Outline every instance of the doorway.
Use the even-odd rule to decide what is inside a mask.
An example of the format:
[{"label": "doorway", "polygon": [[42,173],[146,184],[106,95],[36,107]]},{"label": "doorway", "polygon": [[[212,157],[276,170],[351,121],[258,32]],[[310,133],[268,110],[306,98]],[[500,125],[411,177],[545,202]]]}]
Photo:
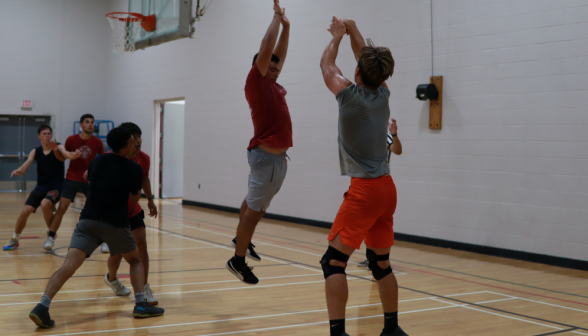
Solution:
[{"label": "doorway", "polygon": [[155,152],[159,164],[155,165],[154,170],[157,189],[157,196],[160,198],[175,199],[181,200],[183,196],[184,160],[184,135],[185,103],[185,99],[171,99],[173,100],[156,101],[156,132],[159,136],[155,142]]},{"label": "doorway", "polygon": [[22,192],[33,190],[36,185],[37,175],[36,162],[30,167],[24,176],[17,176],[10,178],[11,172],[19,168],[28,158],[30,151],[41,145],[38,136],[38,127],[45,124],[51,125],[51,116],[36,116],[0,115],[0,191]]}]

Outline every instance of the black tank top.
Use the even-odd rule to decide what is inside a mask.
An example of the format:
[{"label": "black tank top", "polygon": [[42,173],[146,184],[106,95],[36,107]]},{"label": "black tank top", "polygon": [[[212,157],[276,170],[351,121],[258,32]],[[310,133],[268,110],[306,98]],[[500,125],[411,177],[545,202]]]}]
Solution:
[{"label": "black tank top", "polygon": [[41,188],[47,191],[54,190],[60,190],[63,184],[65,172],[64,166],[64,162],[57,159],[53,151],[46,155],[44,154],[44,150],[42,146],[38,146],[35,151],[35,160],[37,164],[37,188]]}]

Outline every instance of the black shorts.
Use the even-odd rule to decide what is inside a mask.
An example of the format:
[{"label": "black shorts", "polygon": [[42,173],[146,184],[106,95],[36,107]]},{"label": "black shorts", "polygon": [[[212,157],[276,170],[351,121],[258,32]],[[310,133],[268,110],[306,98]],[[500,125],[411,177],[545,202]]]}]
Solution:
[{"label": "black shorts", "polygon": [[73,202],[77,193],[78,192],[82,192],[87,198],[90,186],[88,182],[81,182],[65,179],[61,192],[61,197],[71,200]]},{"label": "black shorts", "polygon": [[43,199],[47,199],[51,201],[54,205],[58,202],[60,198],[60,194],[59,190],[51,190],[47,192],[37,188],[35,188],[30,194],[25,203],[25,205],[32,206],[35,210],[40,206]]},{"label": "black shorts", "polygon": [[130,226],[130,230],[133,231],[138,228],[142,227],[146,227],[145,223],[144,222],[145,215],[143,209],[141,212],[134,216],[130,218],[129,219]]}]

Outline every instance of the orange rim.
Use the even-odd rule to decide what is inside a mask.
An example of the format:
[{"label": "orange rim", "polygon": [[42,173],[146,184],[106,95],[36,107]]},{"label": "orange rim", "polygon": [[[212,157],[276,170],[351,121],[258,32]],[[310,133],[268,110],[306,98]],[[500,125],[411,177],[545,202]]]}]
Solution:
[{"label": "orange rim", "polygon": [[[138,13],[130,12],[112,12],[105,15],[109,18],[118,20],[122,22],[141,22],[147,18],[143,15]],[[130,15],[126,17],[120,17],[117,15]]]}]

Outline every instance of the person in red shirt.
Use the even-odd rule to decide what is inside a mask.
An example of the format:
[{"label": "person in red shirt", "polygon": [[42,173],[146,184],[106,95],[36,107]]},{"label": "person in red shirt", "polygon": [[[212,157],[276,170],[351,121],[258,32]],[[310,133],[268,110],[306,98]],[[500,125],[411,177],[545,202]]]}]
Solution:
[{"label": "person in red shirt", "polygon": [[64,146],[58,148],[65,157],[68,152],[74,152],[79,151],[80,155],[76,158],[71,158],[69,167],[62,188],[59,206],[53,217],[48,235],[55,240],[55,235],[61,224],[63,216],[69,207],[70,203],[74,201],[76,193],[79,191],[83,193],[87,196],[89,189],[89,184],[83,177],[84,172],[87,170],[90,163],[97,155],[104,154],[104,147],[101,140],[91,134],[94,130],[94,117],[90,114],[83,114],[80,119],[80,125],[83,132],[68,137]]},{"label": "person in red shirt", "polygon": [[[249,144],[247,152],[250,169],[248,193],[240,208],[240,219],[237,231],[237,236],[231,243],[236,247],[234,256],[226,264],[226,268],[240,280],[251,285],[257,284],[259,281],[245,262],[245,255],[256,262],[261,260],[255,251],[251,240],[257,224],[262,218],[274,197],[280,189],[285,178],[287,170],[286,151],[293,146],[292,139],[292,125],[289,111],[285,97],[287,92],[277,81],[282,69],[287,53],[289,41],[290,23],[285,14],[285,9],[281,8],[278,0],[274,0],[274,12],[273,19],[262,41],[259,53],[254,56],[252,67],[247,78],[245,88],[245,95],[251,110],[251,115],[254,127],[254,135]],[[282,31],[278,42],[278,35],[281,23]]]},{"label": "person in red shirt", "polygon": [[[147,250],[146,235],[146,227],[144,222],[145,214],[139,203],[133,202],[129,197],[128,210],[128,215],[131,232],[136,241],[140,257],[143,264],[145,276],[145,283],[144,291],[146,301],[153,305],[158,305],[158,300],[153,297],[153,293],[148,282],[149,258]],[[129,130],[132,134],[136,142],[135,153],[131,160],[139,164],[143,169],[143,183],[142,188],[148,199],[149,216],[156,218],[158,214],[157,208],[154,202],[149,176],[150,162],[150,157],[145,153],[141,151],[142,139],[142,131],[136,124],[129,122],[125,122],[119,126]],[[117,274],[122,258],[121,254],[109,257],[107,264],[109,273],[105,275],[104,282],[113,290],[116,295],[122,296],[126,296],[130,294],[130,290],[120,283]]]}]

